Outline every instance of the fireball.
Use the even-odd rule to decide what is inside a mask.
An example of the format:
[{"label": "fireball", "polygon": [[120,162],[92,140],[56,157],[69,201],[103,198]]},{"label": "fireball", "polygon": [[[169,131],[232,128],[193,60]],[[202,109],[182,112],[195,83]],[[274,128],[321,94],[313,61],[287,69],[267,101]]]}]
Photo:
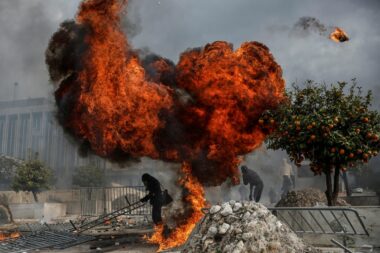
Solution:
[{"label": "fireball", "polygon": [[124,12],[127,0],[87,0],[82,2],[75,21],[63,23],[58,31],[53,35],[46,53],[46,60],[51,78],[58,86],[55,95],[58,111],[58,118],[64,128],[81,142],[87,144],[96,155],[118,161],[130,158],[149,157],[182,164],[183,177],[177,183],[187,192],[182,199],[187,211],[182,215],[175,217],[178,225],[172,229],[169,237],[162,236],[163,226],[158,227],[150,241],[159,244],[161,250],[181,245],[186,241],[195,225],[203,216],[201,209],[206,206],[203,187],[209,185],[219,185],[229,178],[238,184],[238,171],[239,157],[248,153],[259,147],[267,134],[259,124],[261,114],[266,110],[275,108],[282,102],[285,84],[282,75],[282,70],[266,46],[258,42],[246,42],[236,49],[229,42],[219,41],[182,53],[179,61],[176,65],[167,59],[149,55],[150,59],[140,57],[130,45],[126,36],[121,29],[120,16]]},{"label": "fireball", "polygon": [[342,29],[338,27],[335,28],[335,29],[329,36],[330,39],[336,42],[345,42],[349,40],[349,38],[346,32]]}]

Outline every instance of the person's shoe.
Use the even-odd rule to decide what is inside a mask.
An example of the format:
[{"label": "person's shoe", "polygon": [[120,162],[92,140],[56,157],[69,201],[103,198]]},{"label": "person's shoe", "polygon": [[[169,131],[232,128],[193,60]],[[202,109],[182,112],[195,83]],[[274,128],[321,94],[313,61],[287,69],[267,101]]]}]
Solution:
[{"label": "person's shoe", "polygon": [[164,225],[163,230],[163,235],[166,240],[170,235],[171,233],[171,229],[166,225]]}]

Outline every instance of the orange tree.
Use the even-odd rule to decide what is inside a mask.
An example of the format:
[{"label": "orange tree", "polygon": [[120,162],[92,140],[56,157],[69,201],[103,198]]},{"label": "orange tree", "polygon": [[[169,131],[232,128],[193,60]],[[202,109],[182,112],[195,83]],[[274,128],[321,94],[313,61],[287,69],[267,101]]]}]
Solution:
[{"label": "orange tree", "polygon": [[[348,166],[352,166],[356,163],[366,163],[372,157],[378,154],[380,147],[379,137],[380,129],[380,117],[378,112],[371,109],[372,96],[370,91],[366,94],[362,93],[361,89],[357,87],[354,79],[352,86],[342,82],[328,86],[324,84],[319,85],[309,80],[303,88],[294,84],[292,89],[287,92],[287,100],[277,110],[265,112],[259,121],[263,128],[270,132],[267,142],[268,147],[272,149],[281,149],[286,151],[293,162],[299,167],[303,160],[309,160],[311,170],[316,174],[325,174],[326,180],[328,205],[335,205],[338,196],[340,171],[345,171]],[[334,175],[334,181],[332,185],[331,173]]]}]

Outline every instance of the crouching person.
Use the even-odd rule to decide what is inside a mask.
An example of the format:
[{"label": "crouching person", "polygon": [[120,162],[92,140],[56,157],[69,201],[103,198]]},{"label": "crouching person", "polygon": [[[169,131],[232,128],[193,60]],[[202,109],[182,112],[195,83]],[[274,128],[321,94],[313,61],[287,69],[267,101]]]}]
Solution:
[{"label": "crouching person", "polygon": [[[249,184],[250,191],[249,195],[249,199],[250,201],[255,200],[253,201],[259,202],[260,200],[264,185],[262,180],[258,174],[254,171],[247,168],[249,167],[243,165],[242,167],[241,165],[241,169],[243,180],[244,185],[245,185]],[[251,191],[253,191],[253,187],[255,187],[254,192]]]}]

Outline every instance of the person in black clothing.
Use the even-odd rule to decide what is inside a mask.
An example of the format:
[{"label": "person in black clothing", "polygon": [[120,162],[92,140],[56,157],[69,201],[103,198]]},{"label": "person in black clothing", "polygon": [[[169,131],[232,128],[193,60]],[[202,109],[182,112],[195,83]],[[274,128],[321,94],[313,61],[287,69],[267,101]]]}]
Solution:
[{"label": "person in black clothing", "polygon": [[244,185],[250,184],[250,189],[249,200],[252,200],[252,192],[254,185],[255,187],[253,195],[253,199],[257,202],[260,200],[264,185],[263,186],[263,182],[260,177],[255,171],[251,170],[249,170],[247,166],[242,166],[241,169],[243,180]]},{"label": "person in black clothing", "polygon": [[155,225],[157,225],[162,223],[161,211],[162,205],[162,194],[160,182],[155,178],[148,174],[146,173],[142,175],[142,180],[145,187],[148,192],[148,193],[145,197],[140,200],[142,202],[147,202],[149,199],[151,206],[152,204],[152,219]]}]

